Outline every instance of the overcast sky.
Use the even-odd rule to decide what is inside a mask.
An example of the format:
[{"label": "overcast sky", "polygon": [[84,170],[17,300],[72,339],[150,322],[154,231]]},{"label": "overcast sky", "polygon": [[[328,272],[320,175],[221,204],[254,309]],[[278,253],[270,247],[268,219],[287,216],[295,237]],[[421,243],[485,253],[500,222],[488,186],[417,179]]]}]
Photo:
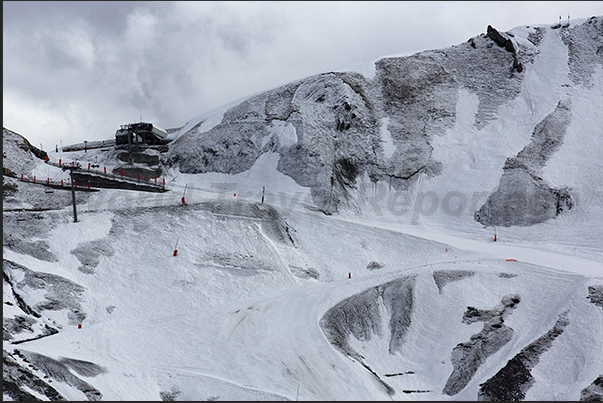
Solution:
[{"label": "overcast sky", "polygon": [[553,24],[562,20],[603,15],[603,1],[454,2],[304,1],[299,2],[123,1],[98,2],[92,1],[3,1],[3,126],[24,135],[34,145],[48,149],[84,141],[111,139],[121,124],[142,121],[152,122],[165,129],[179,127],[198,115],[232,101],[312,75],[342,69],[390,55],[452,46],[484,33],[489,24],[503,32],[521,25]]}]

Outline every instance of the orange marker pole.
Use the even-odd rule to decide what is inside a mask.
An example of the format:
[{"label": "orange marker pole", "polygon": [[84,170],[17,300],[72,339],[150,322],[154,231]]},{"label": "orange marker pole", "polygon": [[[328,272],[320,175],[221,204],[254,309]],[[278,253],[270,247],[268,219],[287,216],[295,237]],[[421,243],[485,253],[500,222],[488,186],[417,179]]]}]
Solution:
[{"label": "orange marker pole", "polygon": [[179,239],[178,237],[176,243],[175,248],[173,254],[173,256],[177,256],[177,250],[178,252],[177,248],[177,244]]}]

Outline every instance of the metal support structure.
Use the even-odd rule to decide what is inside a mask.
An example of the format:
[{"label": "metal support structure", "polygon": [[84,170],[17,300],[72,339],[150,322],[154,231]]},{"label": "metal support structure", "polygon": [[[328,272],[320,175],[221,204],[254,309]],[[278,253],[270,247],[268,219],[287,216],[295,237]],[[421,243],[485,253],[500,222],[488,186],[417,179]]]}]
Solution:
[{"label": "metal support structure", "polygon": [[71,183],[72,197],[72,201],[74,218],[74,222],[77,222],[77,212],[76,205],[75,186],[75,182],[73,176],[73,171],[77,169],[81,169],[80,168],[79,162],[77,165],[67,166],[69,165],[63,165],[62,168],[63,170],[67,170],[67,168],[70,172]]},{"label": "metal support structure", "polygon": [[131,165],[133,164],[132,153],[132,133],[131,129],[128,133],[128,159],[129,165]]},{"label": "metal support structure", "polygon": [[77,222],[77,218],[76,201],[75,191],[73,175],[73,170],[70,170],[71,185],[72,193],[72,202],[73,208],[74,222]]}]

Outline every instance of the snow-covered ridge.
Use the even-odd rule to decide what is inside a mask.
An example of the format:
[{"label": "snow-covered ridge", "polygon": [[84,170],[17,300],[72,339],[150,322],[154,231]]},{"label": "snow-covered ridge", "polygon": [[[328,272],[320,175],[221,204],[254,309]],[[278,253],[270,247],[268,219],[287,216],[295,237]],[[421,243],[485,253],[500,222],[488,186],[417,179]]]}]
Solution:
[{"label": "snow-covered ridge", "polygon": [[[325,212],[352,211],[367,213],[365,188],[386,188],[387,195],[382,201],[381,208],[401,197],[416,199],[417,193],[428,189],[443,198],[451,191],[462,191],[467,201],[475,196],[494,192],[505,162],[529,143],[529,135],[562,100],[572,105],[566,117],[570,126],[566,138],[573,138],[573,132],[594,132],[586,122],[573,120],[573,116],[581,113],[583,93],[577,89],[595,79],[602,59],[596,53],[596,38],[601,32],[601,18],[572,20],[567,26],[543,25],[519,27],[503,33],[492,28],[462,44],[448,48],[385,57],[373,62],[375,74],[360,74],[353,70],[341,70],[309,77],[249,97],[211,115],[217,118],[203,120],[203,125],[180,130],[164,162],[179,172],[197,175],[214,172],[234,175],[249,171],[259,156],[266,152],[277,152],[280,156],[277,169],[303,187],[309,188],[317,208]],[[296,141],[282,143],[284,133],[278,134],[278,127],[296,131]],[[467,209],[462,214],[469,219],[487,199],[480,195],[472,211]],[[468,170],[482,176],[469,187],[463,181]],[[585,168],[599,162],[591,159],[580,163]],[[559,185],[580,193],[570,182]],[[456,139],[460,134],[466,144],[461,149]],[[265,185],[278,193],[278,187],[267,181]],[[541,222],[552,217],[547,215],[533,222]],[[576,52],[585,52],[579,58]]]}]

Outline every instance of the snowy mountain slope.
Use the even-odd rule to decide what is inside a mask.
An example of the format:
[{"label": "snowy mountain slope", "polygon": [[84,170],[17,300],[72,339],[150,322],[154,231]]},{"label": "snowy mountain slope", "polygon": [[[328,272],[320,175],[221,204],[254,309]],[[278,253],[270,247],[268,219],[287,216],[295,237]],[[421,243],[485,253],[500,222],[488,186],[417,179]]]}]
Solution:
[{"label": "snowy mountain slope", "polygon": [[[581,391],[598,377],[603,363],[598,348],[603,332],[603,310],[588,299],[602,294],[601,278],[548,269],[520,262],[509,262],[383,229],[325,218],[313,213],[289,213],[286,218],[250,211],[271,211],[265,204],[216,201],[183,206],[174,201],[171,206],[83,213],[81,223],[73,225],[67,209],[45,238],[58,262],[46,262],[5,248],[5,271],[27,304],[62,326],[58,334],[9,347],[30,358],[40,375],[56,376],[37,361],[34,352],[55,361],[70,359],[91,363],[103,369],[96,375],[82,378],[109,400],[156,400],[161,393],[174,392],[183,400],[205,399],[213,396],[246,399],[300,398],[311,400],[381,399],[390,397],[434,400],[447,399],[443,391],[454,367],[450,360],[453,348],[481,331],[482,323],[470,324],[463,320],[470,306],[484,312],[498,309],[505,296],[518,294],[521,302],[503,319],[514,335],[482,362],[454,399],[475,400],[481,383],[493,377],[516,353],[548,332],[562,314],[568,310],[569,324],[540,356],[537,399],[577,399]],[[71,293],[79,304],[43,309],[32,283],[24,281],[18,265],[36,267],[40,278],[63,274],[66,280],[86,287],[84,293]],[[406,278],[413,278],[410,305],[387,306],[377,290]],[[329,329],[338,325],[355,353],[351,359],[330,342]],[[330,313],[349,300],[354,302],[359,320],[335,321]],[[389,336],[392,318],[405,310],[411,319],[397,339]],[[66,382],[52,383],[58,392],[70,399],[84,399]],[[69,313],[78,307],[83,328],[78,330]],[[87,267],[81,256],[93,256],[95,251],[106,251]],[[172,256],[172,240],[179,235],[178,255]],[[355,339],[363,323],[376,325]],[[371,298],[376,313],[361,307]],[[388,349],[393,340],[400,340],[392,354]],[[46,286],[46,299],[52,300],[52,287]],[[67,243],[63,235],[68,230],[74,237]],[[377,270],[369,263],[377,261],[383,266]],[[223,389],[212,385],[225,383],[233,385]],[[559,354],[566,357],[562,363],[553,358]]]},{"label": "snowy mountain slope", "polygon": [[[212,172],[237,173],[247,170],[262,153],[271,150],[281,153],[278,169],[303,186],[312,187],[315,202],[326,211],[335,211],[349,199],[350,188],[365,174],[372,183],[384,183],[397,189],[407,189],[416,179],[415,175],[436,176],[443,167],[441,159],[433,158],[433,143],[447,131],[453,131],[457,119],[455,106],[465,94],[476,97],[477,108],[470,117],[469,129],[481,138],[495,138],[502,125],[515,124],[503,130],[507,133],[504,147],[517,147],[528,140],[529,133],[522,133],[519,123],[532,129],[555,107],[564,87],[592,80],[596,66],[601,64],[600,57],[572,58],[570,62],[562,56],[581,43],[581,50],[594,46],[601,34],[601,19],[591,19],[581,25],[556,30],[551,27],[518,28],[504,34],[514,45],[512,52],[500,47],[489,35],[483,34],[455,47],[418,53],[412,56],[384,58],[375,63],[376,76],[369,78],[355,72],[335,72],[309,77],[251,97],[226,110],[218,125],[179,131],[167,161],[183,172],[195,173]],[[283,145],[273,133],[278,126],[295,132],[297,142]],[[498,110],[514,103],[518,105],[513,110]],[[508,149],[497,146],[498,152],[508,153]],[[523,67],[512,68],[517,60]],[[590,26],[587,34],[582,25]],[[591,55],[593,49],[583,51]],[[567,75],[571,67],[572,79]]]},{"label": "snowy mountain slope", "polygon": [[[373,71],[326,73],[293,82],[195,117],[170,135],[174,140],[163,160],[171,191],[160,194],[111,189],[78,196],[78,223],[73,222],[69,192],[45,193],[42,186],[18,181],[19,170],[31,175],[60,175],[60,170],[9,145],[22,140],[4,129],[5,167],[10,166],[18,178],[3,177],[17,188],[5,195],[3,216],[4,400],[282,400],[601,400],[603,370],[603,254],[600,243],[603,216],[600,107],[603,103],[600,45],[602,18],[572,21],[569,27],[520,27],[498,35],[492,30],[455,47],[378,60]],[[530,187],[520,187],[512,180],[525,174],[550,192],[566,187],[573,206],[558,215],[513,213],[509,200],[519,209]],[[120,164],[109,151],[47,153],[52,158]],[[474,218],[485,204],[496,218],[496,235]],[[521,218],[545,216],[523,225]],[[542,197],[546,209],[556,202]]]},{"label": "snowy mountain slope", "polygon": [[[543,239],[543,248],[552,241],[571,251],[577,235],[587,237],[592,248],[598,250],[596,238],[590,239],[601,219],[602,141],[600,107],[603,103],[600,54],[601,18],[573,20],[568,27],[546,26],[518,27],[502,35],[513,44],[514,53],[498,45],[487,33],[454,47],[376,61],[374,75],[340,71],[306,78],[249,98],[235,106],[223,109],[221,123],[198,130],[180,130],[166,162],[173,164],[173,176],[193,171],[201,187],[209,188],[214,183],[201,178],[216,178],[216,172],[241,173],[221,178],[244,188],[252,181],[256,194],[264,184],[272,194],[285,194],[289,203],[311,201],[321,211],[375,216],[413,224],[426,223],[471,236],[482,230],[476,212],[497,200],[495,208],[488,210],[498,218],[482,222],[488,225],[526,225],[536,227],[517,230],[529,240]],[[532,155],[542,161],[537,173],[505,169],[505,165],[533,142],[537,132],[543,142],[556,138],[557,146],[545,156]],[[275,169],[260,162],[269,154],[278,153],[277,170],[311,191],[310,199],[263,176]],[[518,201],[527,220],[508,221],[506,199]],[[546,123],[561,101],[567,106],[564,118],[555,126]],[[281,146],[277,130],[295,132],[298,142],[294,145]],[[565,221],[562,225],[550,224],[552,216]],[[505,178],[513,172],[520,175],[508,182]],[[522,65],[521,71],[513,66],[516,58]],[[211,114],[214,123],[219,121],[215,111]],[[274,105],[280,99],[280,113]],[[314,98],[305,96],[314,90]]]}]

